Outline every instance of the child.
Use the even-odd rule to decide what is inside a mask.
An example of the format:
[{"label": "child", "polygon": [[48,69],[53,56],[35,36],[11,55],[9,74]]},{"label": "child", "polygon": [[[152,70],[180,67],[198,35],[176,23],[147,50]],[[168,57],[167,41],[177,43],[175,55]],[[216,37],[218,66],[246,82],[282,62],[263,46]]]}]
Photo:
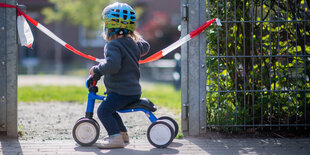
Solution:
[{"label": "child", "polygon": [[102,16],[104,23],[103,27],[105,40],[108,42],[104,48],[104,54],[105,58],[103,62],[96,66],[93,66],[90,70],[90,74],[93,76],[104,76],[104,81],[107,91],[106,90],[107,95],[106,99],[101,103],[97,111],[98,117],[107,131],[109,136],[105,141],[97,146],[100,148],[120,148],[124,147],[125,143],[129,143],[129,139],[126,128],[123,123],[122,119],[116,111],[130,104],[139,100],[141,96],[141,87],[139,83],[140,75],[139,64],[138,62],[141,56],[146,55],[150,48],[149,44],[134,32],[136,18],[134,10],[126,3],[120,3],[116,2],[106,7],[103,11]]}]

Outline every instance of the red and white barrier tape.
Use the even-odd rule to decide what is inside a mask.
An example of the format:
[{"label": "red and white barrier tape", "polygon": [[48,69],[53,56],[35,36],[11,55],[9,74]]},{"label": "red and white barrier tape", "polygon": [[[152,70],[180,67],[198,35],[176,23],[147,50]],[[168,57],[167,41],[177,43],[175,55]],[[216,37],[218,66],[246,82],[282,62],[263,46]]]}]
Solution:
[{"label": "red and white barrier tape", "polygon": [[[221,26],[220,20],[217,18],[213,18],[215,19],[210,20],[201,26],[185,36],[180,39],[167,47],[164,49],[158,52],[143,60],[139,60],[139,64],[142,64],[154,61],[159,59],[163,57],[175,49],[179,47],[183,44],[199,34],[208,27],[215,21],[216,21],[218,26]],[[17,10],[18,16],[23,16],[31,23],[48,36],[69,50],[75,53],[76,54],[88,59],[99,62],[101,62],[104,60],[91,56],[92,55],[87,55],[77,50],[70,45],[68,44],[58,37],[52,32],[42,25],[30,17],[20,10],[17,6],[1,3],[0,2],[0,7],[11,8],[16,8]],[[23,23],[22,28],[18,28],[19,30],[19,34],[21,41],[26,42],[21,45],[26,46],[31,48],[33,40],[32,34],[32,32],[30,36],[28,29],[31,31],[30,28],[27,28],[28,24],[23,21],[25,19],[20,19],[20,22],[17,24]],[[23,25],[27,25],[24,28]]]},{"label": "red and white barrier tape", "polygon": [[204,24],[190,33],[180,39],[167,47],[164,49],[143,60],[140,60],[139,63],[141,64],[151,62],[159,59],[165,56],[175,49],[179,47],[183,44],[190,40],[194,37],[201,33],[204,30],[208,27],[215,21],[216,21],[218,26],[221,26],[220,20],[217,18],[213,19],[208,21]]}]

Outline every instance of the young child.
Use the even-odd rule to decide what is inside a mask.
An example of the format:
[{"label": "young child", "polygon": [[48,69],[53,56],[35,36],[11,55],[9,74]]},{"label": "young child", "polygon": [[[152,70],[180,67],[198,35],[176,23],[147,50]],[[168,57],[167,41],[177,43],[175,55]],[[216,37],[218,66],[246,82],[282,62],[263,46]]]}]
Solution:
[{"label": "young child", "polygon": [[140,75],[139,63],[138,62],[141,56],[145,55],[149,51],[150,45],[138,35],[134,32],[136,19],[135,11],[127,3],[120,3],[116,2],[106,7],[103,11],[102,16],[104,23],[103,27],[105,40],[108,42],[104,48],[104,54],[105,58],[103,62],[98,65],[94,66],[90,69],[90,74],[93,76],[104,76],[104,82],[106,89],[107,97],[100,105],[97,112],[99,118],[108,133],[109,137],[104,140],[105,141],[97,146],[100,148],[120,148],[124,147],[125,143],[129,143],[129,139],[126,128],[123,123],[122,119],[116,111],[140,99],[141,95],[141,87],[139,83]]}]

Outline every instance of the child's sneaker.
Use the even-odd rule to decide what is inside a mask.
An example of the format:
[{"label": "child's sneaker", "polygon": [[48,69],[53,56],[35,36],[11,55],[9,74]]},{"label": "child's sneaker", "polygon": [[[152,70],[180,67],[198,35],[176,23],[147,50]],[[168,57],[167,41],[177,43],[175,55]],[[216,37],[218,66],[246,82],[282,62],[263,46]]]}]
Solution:
[{"label": "child's sneaker", "polygon": [[107,139],[101,143],[96,146],[99,148],[105,149],[118,148],[124,148],[125,145],[124,142],[122,135],[118,135],[120,136],[111,137]]},{"label": "child's sneaker", "polygon": [[127,133],[128,132],[120,132],[121,135],[123,139],[124,143],[129,143],[129,137]]}]

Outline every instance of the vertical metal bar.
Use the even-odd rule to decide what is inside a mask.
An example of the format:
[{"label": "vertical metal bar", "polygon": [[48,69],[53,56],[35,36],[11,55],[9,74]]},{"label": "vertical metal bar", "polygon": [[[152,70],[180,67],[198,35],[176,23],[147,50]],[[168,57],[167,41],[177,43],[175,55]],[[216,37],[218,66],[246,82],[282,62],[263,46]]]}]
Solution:
[{"label": "vertical metal bar", "polygon": [[[306,90],[306,86],[305,85],[307,83],[306,79],[307,73],[307,68],[306,70],[307,65],[307,61],[305,57],[306,53],[306,52],[307,51],[303,50],[303,54],[304,70],[304,83],[305,83],[303,86],[303,90]],[[303,92],[304,109],[304,124],[305,124],[304,128],[306,131],[307,127],[306,125],[307,123],[307,112],[306,108],[307,110],[306,97],[306,92]],[[304,48],[305,50],[306,48],[306,35],[304,32],[303,36],[304,40]],[[304,27],[303,29],[305,33],[306,31],[306,22],[303,22]]]},{"label": "vertical metal bar", "polygon": [[[182,107],[181,118],[181,125],[183,133],[185,133],[185,135],[188,131],[188,110],[189,102],[188,95],[189,97],[188,88],[189,88],[188,83],[189,85],[188,78],[189,77],[188,70],[188,51],[189,53],[188,45],[189,43],[187,42],[181,46],[181,101]],[[181,36],[184,36],[188,34],[188,21],[182,20],[181,25],[182,29],[181,32]],[[185,7],[186,10],[186,4],[187,6],[188,4],[188,0],[182,0],[181,10]],[[185,10],[183,10],[183,11],[187,11]]]},{"label": "vertical metal bar", "polygon": [[[235,125],[239,124],[238,123],[238,101],[237,94],[238,96],[237,92],[238,88],[237,89],[238,82],[237,84],[238,80],[237,77],[238,79],[237,72],[238,72],[237,65],[237,59],[238,58],[234,57],[234,61],[235,79],[234,84],[235,82],[234,86],[235,84],[235,90],[234,94],[235,98],[235,106],[236,104],[235,111],[236,114],[235,119]],[[234,2],[234,7],[235,13],[234,18],[235,22],[234,23],[234,27],[236,28],[237,15],[237,11],[236,0]],[[235,56],[237,56],[237,32],[235,29],[235,47],[234,45],[235,51]]]},{"label": "vertical metal bar", "polygon": [[[255,51],[254,42],[254,27],[255,23],[254,21],[256,20],[254,14],[254,4],[253,0],[252,0],[251,9],[251,21],[252,19],[251,25],[251,29],[252,33],[251,31],[252,47],[251,55],[252,65],[252,74],[253,76],[251,81],[252,83],[252,90],[254,90],[255,77],[254,64],[254,49]],[[254,106],[254,102],[255,102],[254,100],[255,92],[252,92],[252,126],[253,124],[252,128],[254,128],[254,118],[255,120],[254,111],[255,111]]]},{"label": "vertical metal bar", "polygon": [[[6,119],[7,114],[6,109],[7,109],[5,100],[4,100],[6,96],[6,55],[6,15],[6,9],[4,8],[0,8],[0,63],[1,61],[0,68],[0,86],[1,84],[0,91],[0,131],[7,131],[6,122],[7,117]],[[5,0],[0,0],[1,3],[5,3]]]},{"label": "vertical metal bar", "polygon": [[[244,98],[243,103],[243,111],[245,111],[246,99],[245,87],[246,85],[246,75],[245,71],[246,65],[245,67],[246,58],[244,57],[243,60],[243,90],[244,90],[243,94]],[[245,45],[246,47],[245,42],[245,23],[244,21],[246,20],[245,17],[245,1],[243,1],[243,20],[244,18],[243,24],[242,22],[243,26],[243,56],[246,56],[245,55]],[[246,126],[245,119],[245,115],[243,112],[243,122],[244,128],[245,130],[245,124]]]},{"label": "vertical metal bar", "polygon": [[[217,58],[216,56],[217,60],[217,76],[218,74],[217,83],[217,90],[219,91],[220,89],[219,84],[220,86],[219,79],[219,60],[220,62],[219,57],[219,43],[220,45],[219,40],[219,31],[217,28]],[[220,110],[219,112],[220,100],[220,92],[216,92],[219,94],[217,94],[218,100],[217,105],[218,103],[217,110],[217,115],[216,117],[217,125],[219,125],[219,119],[220,115],[219,117]],[[219,15],[219,8],[218,3],[219,3],[217,0],[217,15]],[[227,32],[228,31],[224,32],[227,33]],[[225,24],[227,24],[226,22]],[[226,10],[225,11],[226,13]]]},{"label": "vertical metal bar", "polygon": [[[6,73],[7,77],[6,81],[7,85],[7,95],[6,99],[7,107],[7,136],[10,137],[17,137],[17,41],[16,37],[17,32],[16,27],[16,10],[14,9],[6,9],[7,13],[6,23],[7,29],[6,38],[7,40],[6,45],[7,43],[6,50],[7,59],[6,66]],[[7,1],[7,4],[15,5],[16,4],[16,0],[9,0],[11,1]]]},{"label": "vertical metal bar", "polygon": [[[279,47],[280,49],[279,44],[279,40],[280,42],[279,38],[280,38],[279,30],[278,26],[279,28],[279,21],[277,24],[277,36],[276,34],[277,38],[277,56],[279,53]],[[281,114],[279,113],[281,113],[280,109],[281,105],[280,107],[280,102],[278,102],[278,130],[280,130],[280,122]],[[276,17],[278,21],[279,19],[278,15],[277,17]],[[282,92],[283,91],[279,91],[280,94],[282,94]],[[279,5],[279,1],[277,1],[278,3],[278,7]],[[275,75],[276,77],[276,72]],[[279,63],[281,63],[280,61]],[[279,76],[281,76],[280,74]],[[278,89],[280,90],[280,88]],[[279,97],[281,97],[280,95]]]},{"label": "vertical metal bar", "polygon": [[[271,69],[272,64],[271,62],[272,58],[271,54],[272,55],[271,38],[271,28],[272,28],[270,20],[271,20],[271,18],[269,15],[269,53],[268,51],[269,59],[269,68],[270,68],[269,72],[270,76],[269,77],[269,81],[270,89],[272,89],[271,86],[271,80],[272,82],[271,78],[272,74]],[[269,102],[270,106],[269,111],[270,109],[269,113],[270,131],[272,128],[272,119],[271,121],[272,113],[272,104],[273,106],[271,98],[272,97],[274,92],[270,92],[268,93],[269,95]],[[271,0],[269,0],[269,4],[271,7]]]},{"label": "vertical metal bar", "polygon": [[[199,85],[198,83],[199,91],[199,96],[200,100],[201,100],[199,109],[201,110],[199,112],[200,116],[200,133],[198,134],[202,134],[206,133],[206,86],[205,88],[206,82],[206,72],[205,68],[206,64],[206,40],[205,35],[206,37],[206,33],[204,30],[199,36],[199,59],[200,65],[198,66],[199,70]],[[199,25],[201,25],[205,23],[206,21],[206,1],[204,0],[200,0],[199,2],[199,6],[200,8],[198,13],[199,15]]]},{"label": "vertical metal bar", "polygon": [[[298,36],[297,29],[298,25],[297,24],[299,23],[295,22],[294,26],[295,32],[296,38],[295,36],[296,40],[295,47],[296,51],[296,55],[300,55],[298,53]],[[295,72],[296,84],[295,90],[298,90],[298,71],[297,73],[298,67],[298,62],[297,57],[299,56],[296,56]],[[295,116],[295,124],[297,124],[298,120],[298,102],[294,103],[296,104],[295,106],[296,110],[295,108],[296,111]],[[297,0],[295,0],[295,6],[294,4],[295,10],[295,17],[296,19],[294,20],[297,20],[297,11],[298,11],[296,6],[297,4]],[[296,91],[296,99],[297,97],[297,93],[298,95],[299,91]],[[297,127],[296,125],[296,129],[297,131]]]},{"label": "vertical metal bar", "polygon": [[[205,68],[209,70],[208,72],[209,74],[207,76],[208,81],[207,86],[207,90],[209,96],[209,100],[207,100],[207,106],[208,104],[206,111],[208,116],[209,116],[209,115],[211,111],[211,110],[208,109],[212,106],[209,104],[211,104],[210,100],[211,96],[211,94],[212,93],[208,92],[210,90],[211,86],[211,81],[210,83],[211,79],[210,72],[211,68],[210,57],[211,52],[210,51],[210,44],[209,44],[211,39],[210,34],[210,30],[208,30],[209,31],[208,34],[207,38],[208,37],[206,40],[208,40],[207,44],[208,44],[207,52],[208,54],[208,66]],[[210,13],[209,15],[210,5],[211,5],[209,1],[207,1],[207,12],[208,12],[207,14],[207,18],[210,19]],[[207,126],[208,124],[213,125],[211,122],[210,118],[211,117],[207,117]]]},{"label": "vertical metal bar", "polygon": [[[228,24],[225,24],[225,29],[226,33],[224,34],[226,34],[225,47],[225,55],[228,56],[228,51],[227,47],[228,45],[227,41],[228,43],[227,34],[228,30],[227,29]],[[225,21],[227,21],[227,5],[225,5]],[[229,58],[224,58],[226,62],[225,68],[226,66],[226,71],[228,71],[228,67],[227,69],[228,64],[228,60],[227,59]],[[226,82],[224,83],[224,87],[228,88],[227,87],[228,85],[225,86],[225,84],[227,81],[227,76],[225,76],[225,80]],[[226,111],[228,114],[228,102],[226,102]],[[225,0],[225,4],[227,4],[227,0]],[[227,122],[226,119],[228,118],[225,118],[225,122]],[[218,74],[220,74],[219,72]],[[228,96],[227,94],[226,96]],[[224,116],[220,116],[222,117]],[[220,118],[222,119],[224,118]]]},{"label": "vertical metal bar", "polygon": [[[288,33],[289,29],[288,29],[289,27],[288,22],[287,22],[286,22],[287,32],[286,30],[287,34],[287,48],[286,55],[290,54],[289,53],[289,31]],[[289,120],[290,116],[290,104],[288,101],[287,105],[288,109],[288,113],[287,118],[288,130],[290,127],[290,118]],[[289,4],[288,6],[288,1],[286,1],[286,7],[287,5],[286,10],[286,21],[287,21],[288,21],[289,15],[288,11],[289,7],[288,9]],[[288,65],[289,61],[288,56],[287,58],[286,56],[287,63]],[[289,86],[289,82],[287,79],[286,83],[287,81],[287,85]],[[290,92],[288,92],[288,96],[290,96]],[[290,89],[288,86],[288,91]],[[289,75],[290,74],[286,75],[289,76]]]},{"label": "vertical metal bar", "polygon": [[[264,51],[263,50],[263,44],[262,40],[263,34],[262,26],[264,22],[262,21],[263,19],[263,2],[264,1],[260,0],[261,5],[260,16],[262,22],[260,24],[260,43],[261,53],[260,55],[262,56]],[[260,99],[261,104],[260,109],[261,107],[261,118],[260,125],[263,125],[263,109],[264,111],[263,106],[263,96],[264,92],[261,92],[261,101]],[[261,88],[259,89],[264,89],[262,88],[263,84],[263,66],[262,68],[263,60],[262,62],[263,58],[260,58],[260,65],[261,81]]]}]

